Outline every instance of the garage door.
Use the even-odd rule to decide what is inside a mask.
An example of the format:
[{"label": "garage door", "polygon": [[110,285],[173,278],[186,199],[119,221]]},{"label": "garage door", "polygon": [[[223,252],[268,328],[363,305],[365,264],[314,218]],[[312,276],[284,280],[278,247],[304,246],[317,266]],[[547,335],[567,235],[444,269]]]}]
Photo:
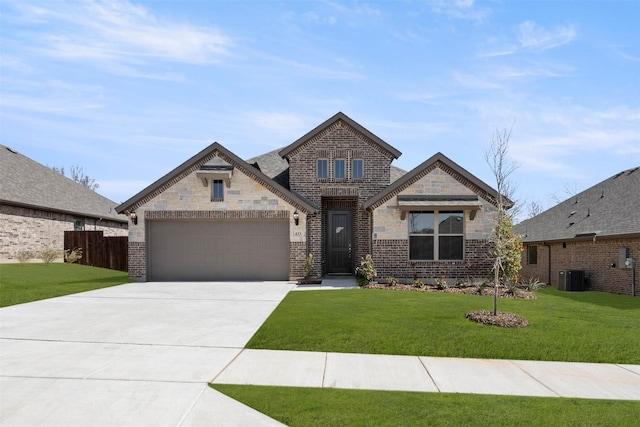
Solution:
[{"label": "garage door", "polygon": [[215,221],[148,221],[149,276],[148,280],[157,281],[218,281],[251,280],[289,280],[289,220],[217,220]]}]

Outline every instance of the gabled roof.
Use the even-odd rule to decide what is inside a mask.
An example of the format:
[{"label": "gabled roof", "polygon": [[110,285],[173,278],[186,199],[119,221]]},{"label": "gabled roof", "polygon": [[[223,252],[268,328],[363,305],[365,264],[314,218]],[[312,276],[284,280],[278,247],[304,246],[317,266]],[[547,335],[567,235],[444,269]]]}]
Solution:
[{"label": "gabled roof", "polygon": [[3,145],[0,145],[0,203],[5,204],[98,219],[106,219],[123,223],[127,223],[127,217],[117,214],[116,209],[117,203],[106,198],[92,190],[31,159]]},{"label": "gabled roof", "polygon": [[[464,184],[481,197],[490,202],[495,204],[498,195],[497,191],[479,179],[457,164],[443,154],[439,152],[434,155],[399,179],[382,191],[365,202],[363,206],[366,209],[374,209],[381,205],[437,167],[443,168],[456,179]],[[508,201],[510,207],[512,203]]]},{"label": "gabled roof", "polygon": [[338,121],[342,121],[359,133],[361,134],[385,151],[397,159],[402,153],[394,148],[350,118],[342,112],[339,112],[291,144],[279,151],[279,155],[284,158],[288,158],[289,155],[304,144],[320,134],[332,125]]},{"label": "gabled roof", "polygon": [[514,228],[514,232],[522,235],[522,242],[536,242],[590,238],[635,235],[640,235],[640,166],[619,173],[570,198],[534,217],[517,224]]},{"label": "gabled roof", "polygon": [[315,213],[318,208],[309,201],[285,188],[256,168],[238,157],[219,143],[215,142],[174,169],[116,208],[118,212],[130,212],[158,195],[169,186],[198,169],[214,157],[218,156],[253,179],[259,182],[271,191],[301,210],[308,213]]},{"label": "gabled roof", "polygon": [[[289,188],[289,176],[288,172],[289,166],[288,162],[279,155],[279,152],[284,149],[278,149],[252,158],[245,161],[250,164],[257,164],[258,168],[265,174],[286,188]],[[393,165],[390,168],[390,183],[392,183],[406,174],[406,171]]]}]

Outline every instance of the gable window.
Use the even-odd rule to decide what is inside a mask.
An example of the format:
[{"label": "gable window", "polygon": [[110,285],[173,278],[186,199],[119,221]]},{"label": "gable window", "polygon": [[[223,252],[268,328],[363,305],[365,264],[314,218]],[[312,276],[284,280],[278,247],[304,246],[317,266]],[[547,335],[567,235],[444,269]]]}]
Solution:
[{"label": "gable window", "polygon": [[527,252],[528,264],[531,265],[537,265],[537,246],[533,245],[535,246],[528,246],[527,248]]},{"label": "gable window", "polygon": [[430,211],[426,212],[410,212],[409,219],[409,259],[417,261],[454,260],[462,260],[464,256],[464,215],[462,211]]},{"label": "gable window", "polygon": [[318,159],[317,162],[317,178],[320,179],[327,179],[328,177],[328,160],[326,159]]},{"label": "gable window", "polygon": [[352,162],[352,179],[357,180],[362,180],[363,178],[363,160],[359,159],[353,159]]},{"label": "gable window", "polygon": [[345,167],[345,160],[343,159],[336,159],[334,162],[334,178],[337,179],[344,179],[346,178]]},{"label": "gable window", "polygon": [[223,180],[213,180],[212,183],[212,201],[223,201],[224,199],[224,184]]}]

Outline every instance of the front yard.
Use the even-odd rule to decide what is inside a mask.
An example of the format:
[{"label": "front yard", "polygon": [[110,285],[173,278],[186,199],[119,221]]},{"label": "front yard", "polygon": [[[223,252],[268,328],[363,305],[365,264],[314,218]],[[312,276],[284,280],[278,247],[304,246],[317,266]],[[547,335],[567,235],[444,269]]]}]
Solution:
[{"label": "front yard", "polygon": [[466,312],[492,309],[491,297],[438,293],[421,293],[379,290],[310,291],[290,293],[248,343],[247,348],[334,352],[509,359],[621,363],[640,364],[640,341],[637,336],[640,323],[640,298],[593,292],[575,293],[561,292],[549,287],[537,292],[538,299],[499,299],[498,310],[512,312],[529,320],[529,326],[521,329],[502,328],[478,324],[465,318]]},{"label": "front yard", "polygon": [[8,306],[70,294],[92,290],[131,282],[126,272],[75,264],[63,263],[54,263],[47,265],[43,263],[31,263],[27,264],[0,264],[0,307]]},{"label": "front yard", "polygon": [[[490,297],[441,293],[422,293],[379,290],[319,291],[291,292],[249,342],[248,348],[480,358],[495,358],[640,364],[640,341],[637,334],[640,321],[640,298],[591,292],[581,293],[559,292],[552,287],[537,292],[538,299],[499,299],[498,308],[527,318],[530,325],[519,330],[483,325],[467,320],[464,313],[476,310],[491,310],[493,301]],[[499,426],[631,426],[637,424],[640,402],[557,398],[327,389],[225,385],[216,384],[212,387],[290,426],[370,426],[426,425],[433,426]]]}]

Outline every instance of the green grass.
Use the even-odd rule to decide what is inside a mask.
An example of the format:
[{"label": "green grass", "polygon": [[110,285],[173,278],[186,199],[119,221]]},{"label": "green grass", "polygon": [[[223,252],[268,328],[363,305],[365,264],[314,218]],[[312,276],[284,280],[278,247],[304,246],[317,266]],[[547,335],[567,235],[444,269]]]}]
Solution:
[{"label": "green grass", "polygon": [[498,310],[511,312],[529,319],[529,326],[521,329],[501,328],[478,324],[465,318],[466,312],[492,308],[493,298],[469,295],[371,290],[311,291],[289,293],[279,306],[248,343],[247,348],[430,356],[621,363],[640,364],[640,341],[637,336],[640,322],[640,298],[596,292],[573,293],[559,292],[552,287],[539,291],[537,300],[499,299]]},{"label": "green grass", "polygon": [[211,387],[289,426],[476,426],[637,426],[640,402],[578,399],[479,395],[436,393],[421,393],[276,387],[228,385],[215,385]]},{"label": "green grass", "polygon": [[0,307],[13,305],[112,286],[130,282],[125,272],[75,264],[53,263],[48,265],[32,263],[28,264],[0,264]]}]

